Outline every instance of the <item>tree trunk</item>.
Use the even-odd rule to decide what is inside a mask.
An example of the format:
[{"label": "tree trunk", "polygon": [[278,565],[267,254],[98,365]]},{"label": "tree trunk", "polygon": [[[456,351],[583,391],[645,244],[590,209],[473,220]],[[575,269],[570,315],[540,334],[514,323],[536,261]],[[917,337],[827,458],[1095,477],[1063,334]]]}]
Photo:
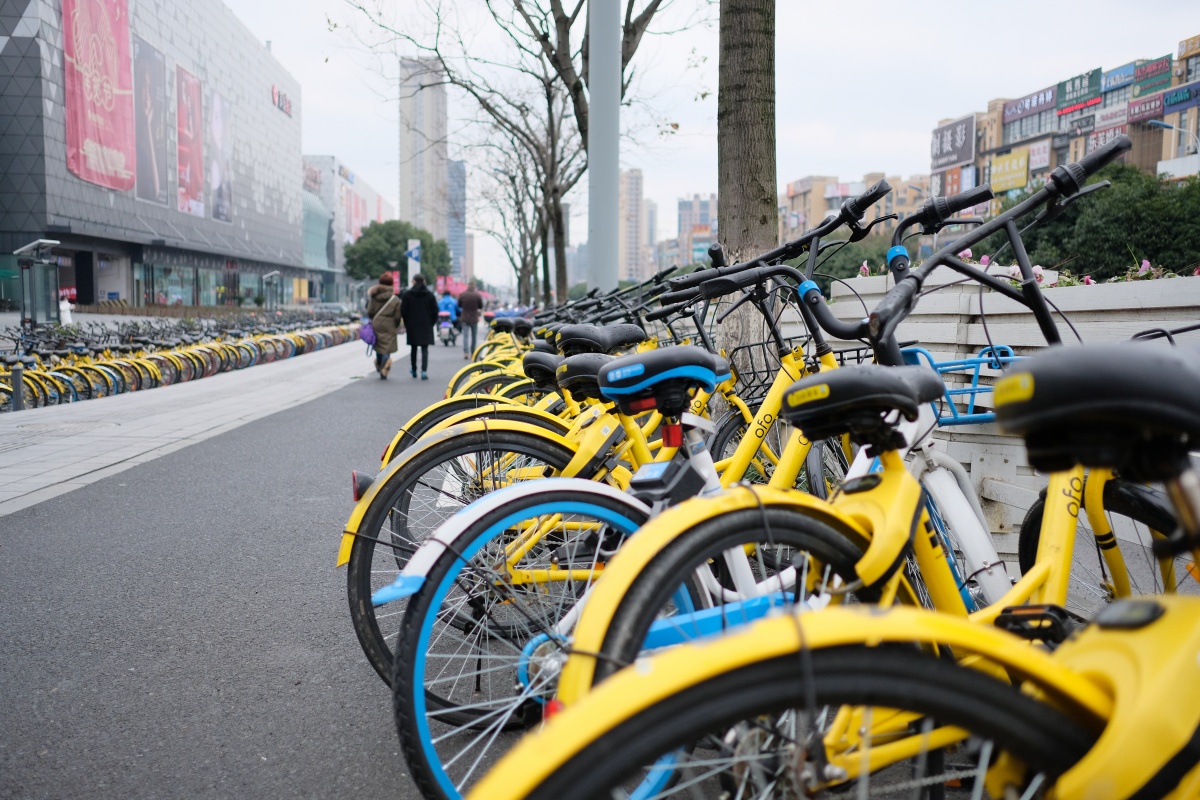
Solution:
[{"label": "tree trunk", "polygon": [[561,198],[559,192],[553,191],[550,207],[550,220],[553,232],[554,250],[556,299],[559,304],[566,303],[570,287],[567,271],[566,250],[566,237]]},{"label": "tree trunk", "polygon": [[[774,248],[777,237],[777,203],[775,109],[775,0],[721,0],[719,24],[718,145],[718,234],[731,264]],[[728,354],[735,346],[762,340],[762,318],[751,305],[744,306],[724,321],[718,341]]]},{"label": "tree trunk", "polygon": [[552,286],[549,259],[548,242],[549,238],[547,226],[543,225],[541,235],[542,287],[542,292],[544,308],[548,308],[553,306]]}]

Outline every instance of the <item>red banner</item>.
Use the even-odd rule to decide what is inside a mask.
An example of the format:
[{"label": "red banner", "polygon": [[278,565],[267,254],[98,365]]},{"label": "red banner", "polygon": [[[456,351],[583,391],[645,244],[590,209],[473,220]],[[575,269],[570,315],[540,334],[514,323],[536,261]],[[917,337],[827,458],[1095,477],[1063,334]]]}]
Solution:
[{"label": "red banner", "polygon": [[205,217],[203,144],[204,134],[201,84],[199,79],[181,67],[177,67],[177,122],[178,210],[198,216]]},{"label": "red banner", "polygon": [[129,24],[127,0],[63,0],[64,63],[67,163],[70,171],[83,180],[116,190],[127,191],[134,187],[136,162]]}]

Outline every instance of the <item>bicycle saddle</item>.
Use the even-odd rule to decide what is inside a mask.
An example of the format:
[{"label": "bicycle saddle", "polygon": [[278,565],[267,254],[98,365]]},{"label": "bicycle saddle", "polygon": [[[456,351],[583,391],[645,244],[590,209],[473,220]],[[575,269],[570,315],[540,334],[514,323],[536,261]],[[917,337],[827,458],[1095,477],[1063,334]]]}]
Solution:
[{"label": "bicycle saddle", "polygon": [[576,400],[585,399],[601,399],[599,387],[599,373],[614,357],[601,353],[583,353],[565,358],[556,369],[556,378],[558,386],[572,395]]},{"label": "bicycle saddle", "polygon": [[[686,411],[690,403],[689,391],[696,388],[711,392],[731,375],[728,362],[723,357],[717,356],[698,346],[675,346],[619,357],[608,363],[599,374],[599,388],[604,397],[617,402],[624,413],[630,414],[657,408],[665,415],[676,417]],[[653,404],[637,403],[638,407],[633,409],[629,404],[653,399]]]},{"label": "bicycle saddle", "polygon": [[556,379],[556,369],[563,363],[564,358],[556,353],[545,352],[536,350],[528,352],[522,357],[522,367],[525,375],[533,381],[537,387],[543,389],[556,390],[558,386]]},{"label": "bicycle saddle", "polygon": [[514,317],[497,317],[491,322],[491,327],[494,331],[504,333],[510,333],[513,331],[514,321]]},{"label": "bicycle saddle", "polygon": [[526,338],[531,335],[533,328],[532,322],[522,317],[513,318],[513,331],[518,337]]},{"label": "bicycle saddle", "polygon": [[848,433],[856,439],[886,449],[904,446],[895,440],[893,427],[884,421],[883,415],[896,410],[911,422],[917,418],[921,404],[940,399],[944,394],[944,384],[938,373],[926,366],[887,367],[874,365],[862,365],[823,372],[798,380],[785,394],[781,415],[790,423],[800,428],[810,440],[823,439]]},{"label": "bicycle saddle", "polygon": [[997,383],[994,390],[997,420],[1003,431],[1025,437],[1030,465],[1041,471],[1061,471],[1077,465],[1115,468],[1132,481],[1155,481],[1173,477],[1189,450],[1200,447],[1200,348],[1131,342],[1093,346],[1054,348],[1019,364],[1019,368]]},{"label": "bicycle saddle", "polygon": [[542,338],[535,338],[531,340],[532,342],[532,347],[534,352],[558,355],[558,351],[552,341]]},{"label": "bicycle saddle", "polygon": [[647,338],[645,333],[640,326],[628,323],[605,326],[589,324],[574,324],[562,326],[557,332],[555,342],[560,351],[565,355],[572,356],[581,353],[607,353],[639,344]]}]

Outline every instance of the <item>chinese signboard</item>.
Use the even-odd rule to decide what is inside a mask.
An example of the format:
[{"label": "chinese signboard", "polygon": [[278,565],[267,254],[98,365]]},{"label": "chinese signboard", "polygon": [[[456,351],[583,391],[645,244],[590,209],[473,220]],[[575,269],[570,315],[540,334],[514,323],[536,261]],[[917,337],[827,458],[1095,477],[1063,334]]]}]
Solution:
[{"label": "chinese signboard", "polygon": [[1060,116],[1101,102],[1101,81],[1102,71],[1098,68],[1058,83],[1057,112]]},{"label": "chinese signboard", "polygon": [[84,181],[125,192],[134,188],[136,154],[129,22],[127,0],[63,0],[63,20],[66,156],[69,170]]},{"label": "chinese signboard", "polygon": [[973,114],[937,128],[933,132],[931,143],[931,159],[932,171],[938,171],[972,162],[975,156],[975,118]]},{"label": "chinese signboard", "polygon": [[1089,135],[1086,144],[1086,153],[1090,153],[1110,142],[1118,136],[1126,133],[1126,125],[1119,125],[1095,131]]},{"label": "chinese signboard", "polygon": [[1163,93],[1157,93],[1128,102],[1127,122],[1131,123],[1162,116],[1163,112]]},{"label": "chinese signboard", "polygon": [[961,193],[961,167],[955,167],[931,176],[931,194],[936,197],[944,197]]},{"label": "chinese signboard", "polygon": [[1101,79],[1101,92],[1107,92],[1134,82],[1137,67],[1135,62],[1131,62],[1127,64],[1110,70],[1103,73]]},{"label": "chinese signboard", "polygon": [[1049,139],[1028,145],[1028,168],[1032,170],[1048,168],[1050,164],[1051,141]]},{"label": "chinese signboard", "polygon": [[1096,128],[1096,114],[1090,114],[1085,116],[1077,118],[1068,122],[1066,132],[1071,135],[1078,136],[1088,133]]},{"label": "chinese signboard", "polygon": [[998,192],[1025,188],[1028,182],[1028,151],[1024,147],[1012,151],[1004,156],[992,156],[990,179],[991,187],[994,192]]},{"label": "chinese signboard", "polygon": [[1162,93],[1163,99],[1163,113],[1167,114],[1200,105],[1200,80],[1192,83],[1172,88]]},{"label": "chinese signboard", "polygon": [[1177,58],[1181,60],[1200,53],[1200,34],[1184,40],[1179,43]]},{"label": "chinese signboard", "polygon": [[1135,82],[1131,92],[1134,97],[1138,97],[1170,84],[1173,61],[1172,55],[1167,55],[1138,66],[1135,71]]},{"label": "chinese signboard", "polygon": [[1003,110],[1003,122],[1008,123],[1042,111],[1057,109],[1058,87],[1050,87],[1017,100],[1006,103]]},{"label": "chinese signboard", "polygon": [[1118,125],[1124,125],[1128,117],[1128,103],[1122,103],[1099,109],[1095,112],[1095,128],[1106,128]]}]

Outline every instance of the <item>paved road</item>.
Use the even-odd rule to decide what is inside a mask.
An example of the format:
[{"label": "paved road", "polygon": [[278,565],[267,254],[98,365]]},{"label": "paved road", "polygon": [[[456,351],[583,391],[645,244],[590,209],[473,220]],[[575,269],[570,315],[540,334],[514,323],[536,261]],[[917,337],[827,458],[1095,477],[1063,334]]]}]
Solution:
[{"label": "paved road", "polygon": [[[432,347],[431,381],[412,381],[403,360],[387,382],[368,378],[0,519],[0,798],[143,797],[417,797],[397,749],[388,693],[361,656],[346,610],[343,572],[333,568],[339,532],[350,510],[350,468],[377,465],[380,451],[401,421],[440,396],[451,374],[462,363],[460,350]],[[362,358],[359,345],[347,345],[346,358]]]}]

